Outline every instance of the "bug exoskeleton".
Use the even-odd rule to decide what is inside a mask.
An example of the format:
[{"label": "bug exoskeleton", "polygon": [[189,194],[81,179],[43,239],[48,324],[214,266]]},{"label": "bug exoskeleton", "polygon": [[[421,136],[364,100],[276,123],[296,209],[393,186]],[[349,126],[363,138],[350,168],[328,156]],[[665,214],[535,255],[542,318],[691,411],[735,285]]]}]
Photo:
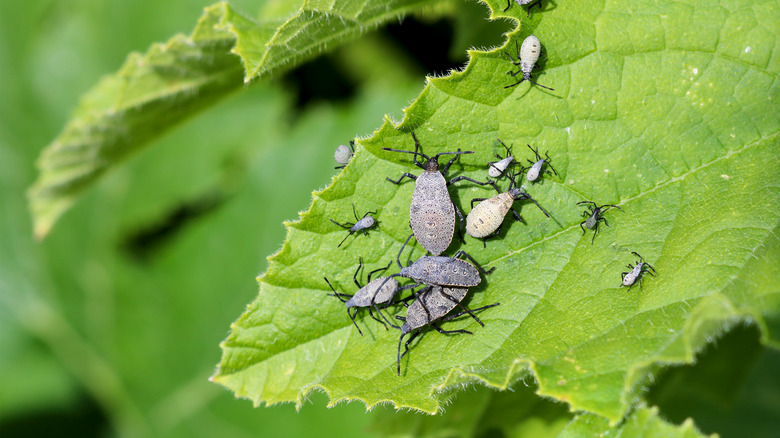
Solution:
[{"label": "bug exoskeleton", "polygon": [[[423,169],[423,173],[418,176],[405,172],[398,180],[386,179],[395,184],[399,184],[406,177],[416,181],[410,208],[410,226],[419,243],[428,251],[435,255],[439,255],[447,249],[453,238],[455,227],[455,215],[458,215],[462,228],[463,222],[463,214],[453,203],[447,189],[448,185],[461,180],[467,180],[480,185],[488,184],[464,176],[460,176],[448,181],[443,176],[458,157],[453,158],[439,171],[438,157],[447,154],[470,154],[474,151],[441,152],[431,158],[419,151],[420,147],[416,134],[412,133],[415,144],[415,152],[386,148],[381,149],[389,151],[414,154],[414,164]],[[416,159],[419,154],[427,160],[425,166]]]},{"label": "bug exoskeleton", "polygon": [[546,162],[548,168],[557,176],[559,175],[550,162],[551,160],[547,151],[544,158],[538,153],[538,149],[535,149],[527,144],[527,145],[535,155],[535,161],[527,160],[531,166],[522,168],[520,172],[527,170],[526,179],[530,182],[535,182],[539,177],[542,172],[550,174],[550,170],[542,170]]},{"label": "bug exoskeleton", "polygon": [[622,272],[622,286],[626,286],[629,287],[629,292],[637,280],[639,280],[641,290],[643,291],[641,278],[644,273],[647,273],[655,277],[656,272],[653,266],[643,260],[642,256],[635,252],[631,252],[640,259],[636,262],[636,266],[629,264],[626,266],[631,270],[628,272]]},{"label": "bug exoskeleton", "polygon": [[[384,322],[375,316],[372,310],[372,306],[379,313],[378,305],[388,306],[395,295],[402,290],[411,289],[407,286],[399,287],[398,282],[393,278],[385,277],[381,277],[371,280],[373,274],[388,269],[390,265],[371,271],[368,275],[368,282],[365,286],[361,286],[357,278],[362,267],[363,267],[362,258],[359,258],[359,264],[353,276],[353,280],[359,290],[352,295],[336,292],[331,284],[326,277],[323,277],[333,292],[331,295],[336,297],[345,304],[349,317],[362,336],[362,332],[356,323],[355,317],[359,308],[368,308],[370,314],[372,318],[381,323],[387,328]],[[349,313],[352,308],[354,313]]]},{"label": "bug exoskeleton", "polygon": [[[431,286],[461,287],[466,288],[476,286],[481,283],[480,273],[486,275],[494,271],[495,267],[486,271],[468,254],[463,251],[458,251],[453,257],[435,256],[424,256],[404,267],[400,263],[400,256],[411,238],[414,234],[410,234],[400,249],[396,260],[401,272],[389,276],[388,278],[402,276],[412,279],[416,283],[403,287],[412,289],[423,284]],[[473,264],[457,258],[461,256],[468,258]],[[385,319],[391,326],[395,326]]]},{"label": "bug exoskeleton", "polygon": [[340,227],[350,230],[338,246],[339,248],[349,236],[357,232],[361,232],[368,237],[367,229],[374,227],[379,222],[370,214],[375,214],[377,212],[369,211],[364,214],[362,218],[358,218],[354,204],[352,204],[353,212],[356,222],[346,222],[342,224],[332,219],[329,220]]},{"label": "bug exoskeleton", "polygon": [[496,162],[488,162],[488,176],[492,178],[498,178],[505,174],[508,167],[514,162],[514,158],[511,153],[511,147],[507,147],[500,139],[497,139],[500,144],[506,149],[506,155],[503,159],[498,153],[496,156],[500,160]]},{"label": "bug exoskeleton", "polygon": [[[431,326],[441,334],[472,334],[472,332],[463,329],[459,330],[442,330],[436,322],[444,322],[468,314],[482,326],[485,326],[474,313],[475,312],[499,305],[501,303],[496,303],[471,310],[460,304],[468,292],[468,288],[454,288],[438,286],[428,286],[408,308],[405,317],[395,316],[405,322],[400,328],[402,334],[399,338],[397,362],[397,372],[400,377],[400,359],[409,352],[409,345],[421,332],[422,327]],[[412,334],[405,344],[405,352],[401,354],[401,345],[404,337],[412,332]],[[445,317],[456,306],[461,307],[465,311]]]},{"label": "bug exoskeleton", "polygon": [[[513,203],[517,200],[527,199],[531,201],[549,218],[550,216],[530,195],[515,187],[517,173],[511,179],[509,190],[502,193],[497,185],[493,184],[494,188],[499,194],[491,198],[476,198],[471,201],[472,209],[469,213],[466,220],[466,232],[473,237],[478,238],[484,238],[483,245],[488,238],[493,237],[499,234],[505,217],[509,210],[511,209],[516,220],[523,221],[518,212],[514,210]],[[474,207],[475,201],[480,203]]]},{"label": "bug exoskeleton", "polygon": [[350,141],[349,146],[345,145],[341,145],[337,147],[334,153],[334,160],[340,165],[335,167],[335,169],[340,169],[345,167],[348,163],[352,157],[354,153],[354,141]]},{"label": "bug exoskeleton", "polygon": [[[527,18],[530,17],[530,10],[533,6],[537,6],[538,5],[541,9],[541,0],[514,0],[518,5],[522,6],[530,4],[526,11],[527,11]],[[512,4],[512,0],[507,0],[507,6],[503,11],[505,12],[510,8]]]},{"label": "bug exoskeleton", "polygon": [[584,211],[582,215],[588,218],[579,224],[585,235],[585,228],[594,230],[594,234],[592,238],[592,245],[598,230],[599,222],[602,221],[609,227],[608,221],[601,215],[610,208],[616,208],[622,211],[622,208],[616,205],[603,205],[599,206],[595,203],[591,201],[582,201],[577,203],[577,205],[587,204],[590,205],[589,210]]},{"label": "bug exoskeleton", "polygon": [[515,72],[510,71],[506,73],[514,77],[522,73],[522,79],[515,83],[504,87],[505,88],[510,88],[515,86],[526,80],[535,85],[553,91],[555,89],[544,86],[535,82],[531,79],[531,73],[540,56],[541,50],[541,44],[538,38],[533,35],[529,35],[523,42],[519,49],[516,40],[516,53],[517,61],[515,61],[509,53],[505,51],[504,52],[509,58],[513,65],[520,66],[519,70]]}]

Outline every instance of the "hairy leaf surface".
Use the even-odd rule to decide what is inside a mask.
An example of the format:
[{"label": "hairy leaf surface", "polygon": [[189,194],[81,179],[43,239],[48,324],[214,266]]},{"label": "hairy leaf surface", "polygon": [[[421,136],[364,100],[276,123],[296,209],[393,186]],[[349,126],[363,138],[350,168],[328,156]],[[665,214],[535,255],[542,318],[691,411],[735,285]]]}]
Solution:
[{"label": "hairy leaf surface", "polygon": [[[505,73],[516,69],[501,51],[473,52],[466,71],[431,80],[398,125],[390,120],[362,143],[352,161],[327,189],[316,193],[310,210],[288,225],[288,237],[281,251],[270,258],[270,269],[259,278],[260,294],[231,328],[214,380],[258,404],[293,401],[300,405],[311,390],[327,391],[333,402],[361,399],[369,408],[382,402],[435,414],[454,391],[475,381],[502,389],[530,373],[538,381],[538,392],[618,423],[639,398],[648,379],[663,365],[689,362],[707,342],[738,321],[753,320],[761,329],[763,342],[777,347],[780,292],[775,282],[780,250],[777,230],[780,223],[779,109],[777,27],[780,11],[776,1],[718,3],[710,1],[548,3],[529,20],[517,5],[505,13],[526,22],[509,36],[508,51],[532,32],[541,40],[545,54],[533,79],[556,90],[550,92],[525,83],[506,89],[514,80]],[[481,313],[484,328],[467,318],[444,324],[447,330],[468,328],[474,335],[425,334],[401,362],[402,376],[396,376],[397,330],[387,330],[364,314],[357,321],[366,335],[360,336],[322,278],[325,274],[340,292],[355,292],[352,276],[360,255],[371,271],[393,260],[409,232],[408,215],[412,181],[396,186],[383,179],[407,172],[420,173],[408,156],[382,151],[382,147],[413,149],[410,131],[416,131],[426,155],[459,149],[477,151],[463,156],[450,172],[484,180],[487,164],[499,150],[495,138],[514,144],[514,154],[523,162],[532,157],[526,143],[548,152],[560,177],[545,175],[542,183],[527,184],[526,190],[553,216],[548,221],[533,205],[522,206],[523,224],[507,219],[502,234],[484,247],[471,237],[450,247],[449,255],[461,246],[485,266],[497,268],[466,300],[472,308],[500,301],[501,305]],[[346,232],[328,220],[351,221],[353,203],[359,212],[376,211],[380,229],[349,238],[342,248],[336,248]],[[580,227],[584,200],[621,206],[608,212],[593,243]],[[629,290],[621,287],[621,273],[637,261],[635,250],[659,272]],[[450,189],[456,202],[467,211],[470,199],[489,196],[491,191],[461,182]],[[506,4],[491,0],[492,11],[500,11]]]}]

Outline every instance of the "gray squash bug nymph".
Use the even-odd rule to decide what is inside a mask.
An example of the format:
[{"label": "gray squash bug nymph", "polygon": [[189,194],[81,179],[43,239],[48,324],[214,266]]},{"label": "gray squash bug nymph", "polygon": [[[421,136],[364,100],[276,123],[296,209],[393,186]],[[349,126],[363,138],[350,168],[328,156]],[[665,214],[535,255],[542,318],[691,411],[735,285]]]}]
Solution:
[{"label": "gray squash bug nymph", "polygon": [[[491,198],[475,198],[471,200],[472,209],[467,216],[466,225],[466,232],[473,237],[478,238],[483,238],[483,247],[487,239],[494,237],[500,233],[504,218],[508,211],[512,210],[515,219],[522,222],[522,219],[518,212],[513,208],[513,203],[517,200],[522,200],[527,199],[531,201],[549,218],[550,216],[530,195],[515,187],[517,174],[512,176],[510,186],[508,191],[502,193],[494,182],[493,187],[499,194]],[[475,207],[474,202],[481,202]]]},{"label": "gray squash bug nymph", "polygon": [[349,146],[345,145],[341,145],[337,147],[334,153],[334,160],[340,165],[335,167],[335,169],[341,169],[345,167],[348,163],[352,157],[354,153],[354,141],[350,141]]},{"label": "gray squash bug nymph", "polygon": [[[444,330],[437,325],[438,322],[445,322],[467,314],[474,318],[481,326],[485,326],[474,313],[492,307],[498,306],[500,302],[470,310],[461,304],[467,293],[468,288],[454,288],[438,286],[429,286],[419,294],[419,298],[408,307],[406,317],[397,316],[395,317],[405,323],[400,327],[401,333],[398,345],[397,368],[397,375],[401,375],[400,364],[401,358],[409,352],[409,345],[422,331],[421,329],[427,326],[431,326],[441,334],[474,334],[466,329],[454,330]],[[444,316],[457,306],[461,307],[463,311],[446,317]],[[404,337],[412,332],[405,344],[405,352],[401,354],[401,345]]]},{"label": "gray squash bug nymph", "polygon": [[496,140],[506,149],[506,156],[503,158],[497,154],[496,157],[500,160],[496,162],[488,162],[488,176],[492,178],[499,178],[506,173],[507,168],[514,162],[514,158],[511,153],[511,147],[508,147],[499,139]]},{"label": "gray squash bug nymph", "polygon": [[[415,152],[386,148],[381,148],[388,151],[414,154],[414,164],[423,169],[423,173],[419,176],[408,173],[404,173],[398,180],[386,179],[395,184],[400,184],[405,177],[416,181],[410,208],[410,226],[419,243],[428,251],[435,255],[439,255],[447,249],[453,238],[455,227],[455,213],[459,217],[462,229],[463,223],[463,215],[459,208],[455,206],[450,197],[447,186],[458,181],[467,180],[480,185],[489,184],[463,176],[458,176],[447,182],[442,174],[447,172],[457,157],[452,158],[440,172],[437,158],[442,155],[451,154],[459,155],[474,153],[472,151],[442,152],[431,158],[419,151],[420,147],[416,134],[412,133],[415,144]],[[428,160],[424,165],[417,160],[418,154]]]},{"label": "gray squash bug nymph", "polygon": [[[357,278],[360,271],[363,266],[362,258],[359,258],[359,264],[353,276],[353,280],[359,290],[352,295],[336,292],[327,278],[323,277],[333,293],[328,295],[334,296],[344,303],[348,314],[361,336],[363,335],[355,320],[359,308],[367,308],[371,317],[387,328],[384,322],[374,315],[372,307],[378,312],[380,311],[377,305],[382,304],[386,307],[391,304],[391,301],[398,292],[411,288],[409,287],[400,287],[395,279],[385,280],[389,277],[381,277],[371,280],[373,274],[388,269],[392,262],[383,268],[376,269],[368,274],[368,282],[365,286],[361,286]],[[355,313],[349,313],[352,308]]]},{"label": "gray squash bug nymph", "polygon": [[535,161],[527,160],[532,166],[521,168],[521,173],[527,170],[526,179],[530,182],[535,182],[539,177],[542,172],[549,174],[551,174],[549,170],[543,170],[543,167],[546,162],[548,168],[557,176],[559,175],[550,162],[551,160],[547,152],[545,152],[545,157],[542,158],[536,149],[527,144],[527,145],[535,155]]},{"label": "gray squash bug nymph", "polygon": [[540,87],[553,91],[555,89],[544,86],[535,82],[531,79],[531,73],[535,66],[539,58],[541,51],[541,44],[537,37],[530,35],[523,42],[519,49],[516,41],[517,61],[516,62],[508,52],[504,52],[509,58],[511,63],[516,66],[520,65],[520,69],[516,72],[510,71],[506,73],[514,77],[522,73],[522,79],[515,83],[503,88],[510,88],[518,85],[525,80]]},{"label": "gray squash bug nymph", "polygon": [[[514,0],[518,5],[522,6],[530,4],[527,9],[527,18],[530,17],[530,9],[534,6],[539,6],[541,10],[541,0]],[[512,0],[507,0],[507,7],[502,11],[505,12],[510,8],[512,4]]]},{"label": "gray squash bug nymph", "polygon": [[610,208],[616,208],[622,211],[621,207],[614,205],[603,205],[599,206],[595,203],[591,201],[582,201],[577,203],[577,205],[587,204],[591,206],[581,214],[588,219],[580,223],[580,227],[585,235],[585,228],[594,230],[594,234],[592,238],[592,245],[598,230],[599,222],[602,221],[609,227],[607,220],[601,215]]},{"label": "gray squash bug nymph", "polygon": [[350,230],[348,233],[338,246],[339,248],[349,236],[357,232],[361,232],[368,237],[367,229],[374,227],[378,222],[371,214],[376,214],[376,212],[370,211],[366,212],[360,220],[357,216],[354,204],[352,204],[353,212],[356,222],[354,223],[350,222],[346,222],[343,224],[339,223],[332,219],[329,220],[340,227]]},{"label": "gray squash bug nymph", "polygon": [[640,288],[643,292],[641,276],[646,272],[655,278],[656,271],[653,266],[643,260],[642,256],[635,252],[631,252],[640,259],[636,263],[636,267],[628,263],[627,268],[632,269],[628,272],[622,272],[622,286],[626,286],[629,287],[629,292],[637,280],[639,280]]}]

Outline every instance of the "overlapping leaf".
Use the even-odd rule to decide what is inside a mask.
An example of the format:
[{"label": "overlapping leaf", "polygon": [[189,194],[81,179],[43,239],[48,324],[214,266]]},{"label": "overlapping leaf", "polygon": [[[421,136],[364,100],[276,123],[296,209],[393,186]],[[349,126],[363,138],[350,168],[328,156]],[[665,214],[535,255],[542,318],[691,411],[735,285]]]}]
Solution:
[{"label": "overlapping leaf", "polygon": [[44,150],[38,162],[40,176],[28,194],[37,237],[44,237],[56,221],[75,201],[79,195],[107,170],[172,126],[203,108],[207,107],[254,79],[278,73],[398,16],[432,2],[428,0],[358,1],[306,1],[300,9],[294,2],[272,2],[266,5],[258,22],[237,13],[225,2],[207,8],[191,36],[177,35],[164,44],[154,44],[146,54],[132,53],[118,72],[105,78],[84,96],[60,135]]},{"label": "overlapping leaf", "polygon": [[[779,257],[780,166],[774,158],[780,153],[778,109],[777,2],[630,2],[549,4],[511,37],[509,48],[532,32],[541,39],[545,52],[538,81],[556,89],[551,93],[524,84],[508,90],[507,70],[513,67],[499,51],[473,54],[466,72],[431,80],[399,126],[389,121],[359,148],[352,162],[325,191],[316,193],[312,208],[289,227],[288,239],[260,280],[260,295],[232,327],[215,380],[256,403],[296,402],[300,404],[311,390],[325,390],[334,402],[359,399],[370,407],[380,402],[435,413],[451,391],[476,381],[502,389],[531,371],[542,393],[617,422],[635,402],[649,376],[663,364],[692,361],[697,350],[736,320],[751,319],[760,324],[764,341],[777,346],[776,323],[780,299],[773,277]],[[360,255],[372,270],[394,258],[408,231],[408,209],[413,183],[396,187],[383,179],[411,170],[408,158],[381,151],[380,147],[412,148],[409,132],[415,130],[427,154],[448,150],[476,150],[452,170],[482,179],[498,138],[514,144],[517,157],[527,158],[526,142],[549,152],[560,176],[526,188],[554,217],[547,221],[535,208],[523,208],[525,224],[508,222],[502,235],[483,249],[477,240],[465,246],[478,261],[497,270],[471,294],[471,307],[500,301],[501,305],[483,313],[484,328],[469,320],[451,323],[449,328],[469,328],[474,336],[426,335],[402,362],[403,376],[395,376],[397,331],[387,331],[367,317],[358,321],[367,335],[360,337],[338,301],[326,295],[325,274],[346,293],[353,289],[351,277]],[[353,202],[361,211],[376,210],[381,229],[336,248],[344,233],[327,219],[348,220]],[[582,199],[620,205],[624,211],[611,210],[594,243],[579,228]],[[620,287],[620,273],[637,260],[630,251],[638,251],[660,274],[629,291]],[[461,186],[451,190],[461,206],[489,192]],[[508,12],[520,17],[525,13],[516,7]],[[504,6],[489,1],[494,11]]]}]

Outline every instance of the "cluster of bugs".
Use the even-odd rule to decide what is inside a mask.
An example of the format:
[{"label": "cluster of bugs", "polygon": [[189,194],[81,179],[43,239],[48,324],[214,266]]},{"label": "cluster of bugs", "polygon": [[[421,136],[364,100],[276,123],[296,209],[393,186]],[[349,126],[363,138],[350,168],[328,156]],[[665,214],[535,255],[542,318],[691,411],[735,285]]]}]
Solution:
[{"label": "cluster of bugs", "polygon": [[[513,156],[512,147],[497,139],[505,151],[504,155],[496,154],[497,161],[487,162],[487,178],[483,181],[464,176],[448,177],[451,167],[463,155],[473,154],[475,151],[449,151],[430,156],[425,154],[415,133],[411,132],[415,150],[381,148],[385,151],[413,155],[412,163],[423,171],[419,174],[405,172],[396,179],[386,178],[392,184],[401,185],[408,179],[414,181],[414,188],[409,204],[409,226],[412,231],[401,247],[395,259],[399,272],[372,279],[373,275],[390,269],[392,262],[368,273],[366,286],[361,285],[359,275],[364,266],[361,257],[352,277],[357,290],[352,294],[337,292],[328,279],[324,279],[335,297],[344,303],[349,317],[359,334],[364,335],[356,320],[359,309],[366,308],[371,317],[387,329],[392,328],[400,331],[397,350],[397,374],[401,376],[401,359],[409,353],[411,343],[428,327],[444,334],[473,334],[466,329],[446,330],[439,325],[467,314],[482,326],[485,326],[475,313],[501,304],[497,303],[470,309],[463,304],[470,288],[477,287],[496,267],[486,270],[467,252],[459,250],[450,256],[444,255],[453,242],[456,232],[465,245],[464,233],[481,241],[485,248],[487,241],[500,235],[506,217],[511,209],[515,221],[525,222],[514,206],[515,201],[532,202],[548,219],[552,216],[518,183],[524,179],[530,186],[542,182],[546,176],[560,178],[547,151],[542,155],[537,148],[527,145],[532,154],[525,165]],[[516,42],[516,59],[506,52],[509,61],[520,70],[507,72],[512,78],[522,75],[520,80],[503,88],[515,87],[524,81],[549,90],[554,90],[534,81],[531,76],[541,52],[541,45],[537,37],[529,35],[519,47]],[[470,203],[471,208],[466,216],[450,195],[449,187],[462,181],[495,190],[497,195],[487,198],[473,198]],[[609,226],[604,214],[611,209],[623,210],[619,206],[610,204],[600,205],[586,199],[575,204],[588,208],[581,214],[586,218],[579,225],[583,232],[594,231],[591,240],[593,244],[601,222]],[[368,211],[360,218],[353,203],[354,222],[330,222],[349,231],[337,247],[342,246],[349,236],[363,234],[368,236],[368,230],[377,226],[376,211]],[[655,269],[636,252],[631,252],[640,259],[621,274],[622,284],[630,289],[638,281],[642,290],[643,274],[656,275]],[[403,267],[400,257],[412,238],[425,250],[425,254]],[[337,147],[334,157],[340,169],[346,166],[355,153],[355,143]],[[406,307],[406,316],[394,315],[400,326],[385,315],[389,308],[400,304]],[[540,0],[515,0],[518,5],[528,5],[528,16],[533,6],[540,6]],[[498,184],[501,179],[510,180],[505,191]],[[439,157],[452,156],[442,167],[439,163]],[[410,284],[400,285],[398,278],[411,280]],[[508,0],[507,9],[513,4]]]}]

